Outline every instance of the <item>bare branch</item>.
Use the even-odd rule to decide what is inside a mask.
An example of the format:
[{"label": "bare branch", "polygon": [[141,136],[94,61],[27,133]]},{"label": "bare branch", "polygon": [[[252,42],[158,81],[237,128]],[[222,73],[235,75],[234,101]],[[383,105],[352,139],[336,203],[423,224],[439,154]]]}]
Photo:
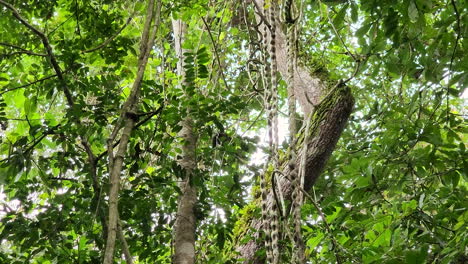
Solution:
[{"label": "bare branch", "polygon": [[[115,125],[114,129],[108,140],[109,174],[110,187],[109,194],[108,232],[107,233],[106,248],[104,254],[104,264],[109,264],[114,262],[114,253],[116,237],[119,235],[118,228],[119,215],[118,206],[118,199],[120,187],[120,176],[124,159],[131,133],[135,126],[136,120],[135,115],[137,107],[138,99],[140,95],[141,84],[143,79],[146,66],[153,46],[156,33],[159,27],[160,21],[161,1],[158,0],[155,8],[155,0],[150,0],[148,5],[145,25],[143,31],[140,46],[140,53],[138,61],[138,71],[129,96],[123,105],[119,119]],[[122,127],[123,129],[118,148],[117,153],[113,156],[113,142],[117,133]],[[128,258],[126,260],[128,264],[132,262],[131,256],[125,254]],[[122,234],[121,241],[125,247],[125,239]],[[154,18],[155,22],[152,24]]]},{"label": "bare branch", "polygon": [[133,259],[127,243],[125,237],[125,235],[122,228],[122,223],[119,217],[117,226],[118,228],[118,234],[117,234],[121,243],[121,247],[125,257],[126,261],[127,264],[133,264]]},{"label": "bare branch", "polygon": [[78,180],[77,179],[62,177],[53,177],[48,179],[50,179],[50,180],[65,181],[69,181],[78,182]]}]

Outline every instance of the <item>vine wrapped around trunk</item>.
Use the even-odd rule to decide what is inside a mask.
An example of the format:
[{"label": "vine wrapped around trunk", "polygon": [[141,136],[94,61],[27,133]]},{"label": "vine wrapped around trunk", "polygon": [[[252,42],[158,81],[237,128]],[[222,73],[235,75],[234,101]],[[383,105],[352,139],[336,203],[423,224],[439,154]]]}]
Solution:
[{"label": "vine wrapped around trunk", "polygon": [[[316,107],[309,121],[310,125],[308,130],[303,129],[300,133],[297,146],[298,148],[297,152],[300,153],[305,149],[307,150],[306,156],[304,182],[304,188],[307,192],[313,185],[323,170],[343,130],[352,111],[354,100],[350,88],[343,84],[339,83]],[[263,261],[257,257],[255,253],[261,249],[262,242],[258,240],[252,240],[242,245],[238,245],[238,250],[245,263],[263,263]],[[283,176],[279,177],[278,182],[281,187],[285,200],[290,200],[293,187],[291,183],[287,178],[290,170],[284,161],[281,170]],[[239,223],[244,225],[254,232],[251,237],[260,238],[259,232],[261,223],[260,219],[253,218],[251,215],[244,215]],[[268,208],[271,208],[276,201],[272,194],[268,198]],[[295,163],[299,166],[301,155],[298,155]],[[241,236],[246,234],[235,234]],[[255,200],[254,203],[259,201]]]}]

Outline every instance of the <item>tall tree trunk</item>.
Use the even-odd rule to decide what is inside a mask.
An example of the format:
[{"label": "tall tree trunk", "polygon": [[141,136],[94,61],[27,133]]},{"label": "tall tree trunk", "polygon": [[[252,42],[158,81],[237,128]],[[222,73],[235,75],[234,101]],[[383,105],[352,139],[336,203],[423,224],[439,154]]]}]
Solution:
[{"label": "tall tree trunk", "polygon": [[[138,102],[140,94],[140,89],[148,59],[152,49],[159,21],[161,3],[159,0],[156,7],[157,11],[155,11],[155,0],[149,0],[147,11],[145,24],[140,45],[140,53],[137,68],[138,66],[137,74],[135,79],[129,96],[122,107],[121,114],[108,141],[109,168],[110,178],[109,207],[108,225],[106,246],[103,264],[109,264],[113,263],[116,237],[118,233],[122,235],[124,233],[118,231],[119,227],[118,199],[120,188],[120,176],[129,140],[138,117],[137,113],[138,109]],[[122,132],[118,146],[117,152],[114,156],[114,141],[120,129]],[[124,250],[127,260],[129,253],[127,247]],[[158,19],[152,27],[152,22],[157,15]],[[122,236],[123,248],[127,246]]]},{"label": "tall tree trunk", "polygon": [[[185,176],[179,186],[182,192],[179,198],[176,220],[174,228],[174,246],[175,252],[174,259],[174,263],[179,264],[193,264],[195,261],[195,244],[196,220],[194,211],[197,200],[197,192],[196,187],[192,185],[191,179],[196,165],[195,151],[197,138],[193,130],[193,122],[189,113],[191,109],[187,109],[186,117],[181,122],[182,128],[178,136],[182,138],[182,158],[178,161],[185,172]],[[184,64],[184,53],[187,52],[181,48],[185,37],[186,25],[180,20],[173,20],[173,30],[175,38],[175,46],[178,59],[178,63],[177,68],[178,74],[182,79],[182,85],[186,87]]]},{"label": "tall tree trunk", "polygon": [[[294,90],[297,99],[304,113],[305,118],[304,122],[310,122],[310,127],[307,131],[303,131],[301,135],[301,140],[297,144],[297,150],[298,156],[296,160],[296,167],[298,167],[301,160],[301,153],[306,152],[306,156],[304,182],[304,188],[307,192],[313,185],[323,170],[343,131],[347,121],[352,111],[354,100],[350,90],[345,84],[339,84],[330,90],[326,85],[325,81],[313,75],[308,69],[299,66],[295,68]],[[286,37],[281,26],[277,24],[276,31],[276,54],[279,71],[285,80],[288,72],[287,66]],[[252,240],[240,246],[239,244],[237,249],[240,253],[244,263],[263,263],[255,254],[262,248],[263,244],[257,240]],[[284,176],[279,177],[278,182],[281,189],[286,200],[291,200],[291,196],[293,188],[291,183],[288,179],[289,167],[284,164],[280,170]],[[249,221],[249,225],[253,231],[252,237],[258,238],[261,226],[261,219],[245,218]],[[275,200],[272,194],[268,198],[268,208],[270,211]],[[263,5],[263,0],[254,0],[255,6],[260,7]],[[261,16],[257,16],[257,20],[262,19]],[[256,12],[260,12],[260,8]]]}]

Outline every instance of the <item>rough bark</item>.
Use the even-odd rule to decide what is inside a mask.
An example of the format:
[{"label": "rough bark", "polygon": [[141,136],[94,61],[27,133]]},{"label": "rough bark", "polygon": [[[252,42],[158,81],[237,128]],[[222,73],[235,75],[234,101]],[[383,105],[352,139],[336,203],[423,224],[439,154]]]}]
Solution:
[{"label": "rough bark", "polygon": [[[179,186],[182,192],[179,198],[177,213],[174,229],[174,263],[179,264],[193,264],[195,261],[195,238],[196,226],[195,207],[197,200],[197,192],[196,187],[192,185],[191,180],[196,164],[195,152],[197,139],[193,129],[193,123],[189,113],[190,109],[187,109],[187,114],[180,124],[182,128],[178,135],[182,140],[182,158],[178,161],[185,172],[185,176]],[[184,64],[184,54],[186,51],[181,48],[186,30],[186,25],[180,20],[173,20],[173,30],[175,38],[175,46],[178,59],[177,70],[178,74],[182,79],[182,85],[186,87]]]},{"label": "rough bark", "polygon": [[[351,113],[354,101],[352,96],[348,87],[342,87],[336,90],[324,99],[324,101],[317,106],[311,118],[311,127],[308,131],[304,131],[302,135],[306,141],[301,144],[298,154],[307,149],[304,182],[304,188],[307,192],[313,185],[323,170],[340,136]],[[245,263],[262,263],[261,260],[255,258],[255,254],[263,245],[257,241],[253,240],[244,245],[240,245],[238,249]],[[286,200],[291,200],[292,184],[287,178],[289,171],[288,166],[283,166],[282,173],[285,176],[279,177],[279,184]],[[249,226],[254,232],[253,237],[259,237],[258,231],[261,227],[261,219],[253,219]],[[268,198],[268,207],[270,210],[275,199],[271,194]],[[296,163],[299,167],[300,158],[299,154]]]},{"label": "rough bark", "polygon": [[[307,192],[311,188],[323,170],[337,143],[349,117],[352,111],[354,101],[350,89],[343,84],[339,85],[330,91],[327,88],[326,81],[312,75],[310,71],[303,67],[297,66],[295,70],[294,88],[296,97],[306,117],[310,115],[310,129],[301,133],[301,140],[297,145],[297,153],[301,153],[306,150],[306,157],[304,181],[304,188]],[[278,65],[278,69],[285,80],[288,72],[287,66],[286,37],[281,26],[278,24],[276,34],[276,54]],[[263,260],[255,257],[255,253],[264,246],[259,240],[252,240],[243,245],[239,245],[238,250],[244,263],[263,263]],[[291,200],[292,189],[292,184],[287,178],[289,171],[288,166],[283,166],[281,170],[283,176],[279,177],[278,181],[286,200]],[[251,219],[249,225],[252,237],[258,238],[261,227],[261,219]],[[274,202],[274,198],[271,194],[268,198],[268,207],[270,210]],[[254,0],[255,6],[262,6],[263,0]],[[296,160],[296,167],[299,167],[301,157],[299,154]],[[261,20],[261,15],[256,17]]]}]

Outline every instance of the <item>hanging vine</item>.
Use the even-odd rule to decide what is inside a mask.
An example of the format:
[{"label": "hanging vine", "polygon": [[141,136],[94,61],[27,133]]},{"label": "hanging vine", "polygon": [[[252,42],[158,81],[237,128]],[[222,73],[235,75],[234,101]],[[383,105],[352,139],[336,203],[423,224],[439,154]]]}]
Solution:
[{"label": "hanging vine", "polygon": [[[267,125],[270,154],[265,166],[265,172],[271,167],[276,168],[278,165],[278,147],[279,143],[278,134],[278,97],[277,84],[276,45],[275,41],[276,37],[276,21],[275,17],[276,13],[274,3],[270,1],[264,1],[262,10],[264,22],[262,29],[262,38],[263,68],[262,72],[264,92],[264,102],[267,114]],[[265,244],[267,259],[267,263],[279,263],[279,248],[278,244],[279,238],[279,226],[277,205],[274,203],[272,209],[268,210],[267,202],[270,189],[267,185],[266,173],[262,173],[260,184],[262,196],[262,213],[263,227],[265,234]],[[275,171],[273,168],[271,175],[272,184],[275,180]]]},{"label": "hanging vine", "polygon": [[[289,177],[293,184],[292,201],[291,210],[292,214],[293,236],[293,249],[292,256],[294,263],[305,263],[305,246],[302,238],[301,225],[301,207],[303,199],[301,189],[302,189],[304,173],[304,164],[305,160],[301,156],[299,167],[297,169],[296,160],[297,155],[296,150],[297,137],[296,136],[297,131],[296,108],[296,101],[294,89],[294,84],[295,80],[294,76],[294,72],[296,57],[296,51],[295,47],[297,24],[298,17],[294,17],[294,4],[293,0],[287,0],[284,4],[283,14],[286,26],[287,44],[287,82],[288,104],[289,134],[290,149],[288,159],[288,164],[290,171]],[[302,149],[304,155],[307,151],[306,149]]]}]

